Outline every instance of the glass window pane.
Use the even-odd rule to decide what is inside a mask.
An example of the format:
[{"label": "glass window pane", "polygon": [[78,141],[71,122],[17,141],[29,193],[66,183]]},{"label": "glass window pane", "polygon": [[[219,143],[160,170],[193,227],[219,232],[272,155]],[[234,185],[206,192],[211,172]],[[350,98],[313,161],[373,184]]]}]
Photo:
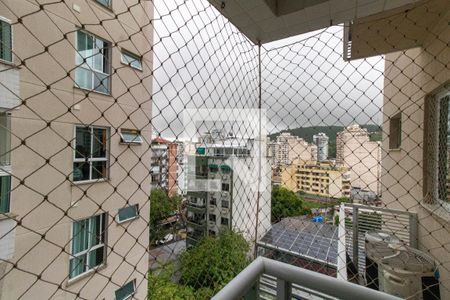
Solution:
[{"label": "glass window pane", "polygon": [[132,205],[134,206],[131,206],[119,209],[118,214],[118,218],[119,222],[120,222],[136,217],[138,214],[138,209],[137,205]]},{"label": "glass window pane", "polygon": [[12,62],[12,41],[11,30],[11,26],[8,22],[0,21],[0,59],[7,61]]},{"label": "glass window pane", "polygon": [[97,2],[105,6],[110,8],[111,6],[111,0],[97,0]]},{"label": "glass window pane", "polygon": [[94,161],[96,162],[92,162],[92,179],[102,179],[107,178],[107,162],[105,161]]},{"label": "glass window pane", "polygon": [[70,264],[69,269],[70,267],[69,273],[69,277],[72,278],[73,278],[85,272],[86,262],[86,255],[82,255],[80,256],[71,258],[70,260]]},{"label": "glass window pane", "polygon": [[104,128],[93,128],[93,150],[92,157],[95,158],[106,158],[107,135],[107,130]]},{"label": "glass window pane", "polygon": [[78,158],[88,158],[90,157],[91,145],[91,129],[88,127],[76,127],[76,136],[75,157]]},{"label": "glass window pane", "polygon": [[109,75],[96,72],[93,72],[94,79],[93,88],[96,91],[107,94],[109,93]]},{"label": "glass window pane", "polygon": [[104,247],[100,247],[98,248],[93,250],[89,252],[89,266],[88,264],[89,269],[91,269],[102,264],[104,261]]},{"label": "glass window pane", "polygon": [[88,162],[75,162],[74,165],[73,176],[73,180],[76,181],[80,181],[87,180],[91,179],[89,177],[90,163]]},{"label": "glass window pane", "polygon": [[6,113],[0,113],[0,166],[10,165],[10,140],[11,136],[10,129],[10,119],[8,114]]},{"label": "glass window pane", "polygon": [[123,143],[142,143],[142,138],[139,131],[134,130],[130,130],[122,129],[121,132],[121,139]]},{"label": "glass window pane", "polygon": [[115,292],[115,299],[118,300],[122,300],[126,299],[132,295],[135,291],[135,285],[134,281],[130,281],[132,282],[129,282]]},{"label": "glass window pane", "polygon": [[1,176],[0,179],[0,213],[8,213],[10,210],[10,202],[11,182],[11,176]]},{"label": "glass window pane", "polygon": [[140,70],[142,70],[142,63],[141,58],[140,58],[137,56],[126,52],[122,52],[122,62],[129,65],[134,68]]},{"label": "glass window pane", "polygon": [[72,232],[72,255],[74,255],[80,252],[87,250],[89,246],[89,219],[85,219],[83,220],[77,221],[73,223]]},{"label": "glass window pane", "polygon": [[92,89],[93,81],[93,72],[90,70],[86,69],[82,67],[78,67],[75,72],[75,82],[78,87],[88,89]]}]

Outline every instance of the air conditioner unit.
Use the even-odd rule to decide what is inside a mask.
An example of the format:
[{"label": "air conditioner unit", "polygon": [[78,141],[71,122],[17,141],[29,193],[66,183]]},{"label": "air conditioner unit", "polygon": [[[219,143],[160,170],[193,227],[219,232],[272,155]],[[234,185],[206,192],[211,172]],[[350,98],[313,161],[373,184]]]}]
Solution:
[{"label": "air conditioner unit", "polygon": [[382,259],[388,256],[395,255],[396,251],[389,247],[389,244],[401,244],[401,241],[394,235],[386,232],[380,231],[368,231],[365,236],[365,247],[366,253],[365,272],[366,286],[370,288],[378,290],[379,288],[379,265]]},{"label": "air conditioner unit", "polygon": [[409,299],[423,300],[440,299],[440,293],[437,267],[434,261],[431,257],[419,250],[409,247],[402,247],[396,256],[383,258],[380,268],[380,290],[393,295]]},{"label": "air conditioner unit", "polygon": [[391,234],[384,232],[376,232],[372,231],[367,233],[365,246],[366,252],[366,278],[367,286],[403,298],[421,300],[436,299],[440,299],[438,273],[436,265],[433,259],[426,254],[416,249],[404,245],[398,238]]}]

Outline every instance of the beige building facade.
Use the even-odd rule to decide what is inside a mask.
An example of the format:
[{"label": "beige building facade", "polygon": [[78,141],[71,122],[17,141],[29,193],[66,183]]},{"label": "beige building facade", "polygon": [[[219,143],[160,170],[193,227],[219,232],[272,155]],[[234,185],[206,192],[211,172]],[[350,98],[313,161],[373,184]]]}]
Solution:
[{"label": "beige building facade", "polygon": [[342,167],[338,167],[327,161],[320,162],[308,161],[310,162],[305,162],[297,160],[293,164],[282,169],[281,176],[281,186],[285,187],[290,190],[295,192],[302,191],[308,194],[325,197],[339,198],[344,197],[348,198],[350,195],[351,186],[350,185],[350,173],[348,168]]},{"label": "beige building facade", "polygon": [[268,144],[268,151],[269,155],[272,159],[272,166],[277,167],[283,166],[290,165],[293,161],[298,159],[304,161],[313,161],[317,160],[318,151],[316,145],[308,143],[304,139],[294,136],[287,132],[284,132],[279,135],[275,141]]},{"label": "beige building facade", "polygon": [[352,186],[365,190],[368,190],[379,194],[380,190],[381,156],[381,146],[379,142],[370,141],[370,138],[367,129],[363,128],[356,124],[354,124],[347,127],[336,135],[336,163],[344,166],[352,170],[351,181]]},{"label": "beige building facade", "polygon": [[4,23],[2,39],[7,38],[12,56],[0,59],[0,67],[18,91],[13,97],[0,96],[0,110],[8,114],[11,145],[9,150],[10,162],[9,169],[1,167],[11,178],[9,210],[4,215],[6,220],[15,222],[8,245],[14,251],[2,257],[1,270],[4,276],[0,283],[0,299],[120,299],[132,293],[136,299],[146,299],[147,292],[149,203],[150,183],[149,171],[150,161],[152,66],[152,28],[149,24],[153,16],[153,8],[150,1],[141,1],[138,5],[123,1],[97,0],[72,0],[39,6],[36,2],[21,0],[5,0],[0,2],[0,20]]}]

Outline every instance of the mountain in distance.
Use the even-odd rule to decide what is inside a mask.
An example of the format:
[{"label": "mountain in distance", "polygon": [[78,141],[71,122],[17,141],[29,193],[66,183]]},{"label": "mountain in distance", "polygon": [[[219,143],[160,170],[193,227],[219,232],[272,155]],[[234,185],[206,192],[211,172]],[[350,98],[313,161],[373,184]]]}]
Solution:
[{"label": "mountain in distance", "polygon": [[[271,141],[273,141],[283,132],[287,132],[295,136],[302,138],[309,143],[313,143],[313,135],[317,134],[321,132],[325,133],[329,138],[329,158],[336,158],[336,137],[337,133],[343,130],[345,126],[312,126],[310,127],[303,127],[288,129],[275,133],[268,135]],[[381,141],[382,137],[382,131],[381,126],[373,124],[367,124],[365,125],[359,125],[363,128],[366,128],[369,133],[371,141]]]}]

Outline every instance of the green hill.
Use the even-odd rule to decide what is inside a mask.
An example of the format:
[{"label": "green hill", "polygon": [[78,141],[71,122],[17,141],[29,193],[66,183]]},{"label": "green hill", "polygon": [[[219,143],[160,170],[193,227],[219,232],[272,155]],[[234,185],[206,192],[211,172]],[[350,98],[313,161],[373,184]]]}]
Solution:
[{"label": "green hill", "polygon": [[[336,134],[345,128],[342,126],[314,126],[310,127],[303,127],[284,130],[280,132],[274,133],[269,135],[270,140],[274,140],[282,132],[288,132],[294,135],[304,139],[308,142],[312,143],[313,135],[322,132],[326,134],[329,138],[329,157],[333,159],[336,155]],[[369,124],[361,125],[361,127],[366,128],[370,134],[370,139],[373,141],[381,141],[382,135],[381,127],[379,125]]]}]

